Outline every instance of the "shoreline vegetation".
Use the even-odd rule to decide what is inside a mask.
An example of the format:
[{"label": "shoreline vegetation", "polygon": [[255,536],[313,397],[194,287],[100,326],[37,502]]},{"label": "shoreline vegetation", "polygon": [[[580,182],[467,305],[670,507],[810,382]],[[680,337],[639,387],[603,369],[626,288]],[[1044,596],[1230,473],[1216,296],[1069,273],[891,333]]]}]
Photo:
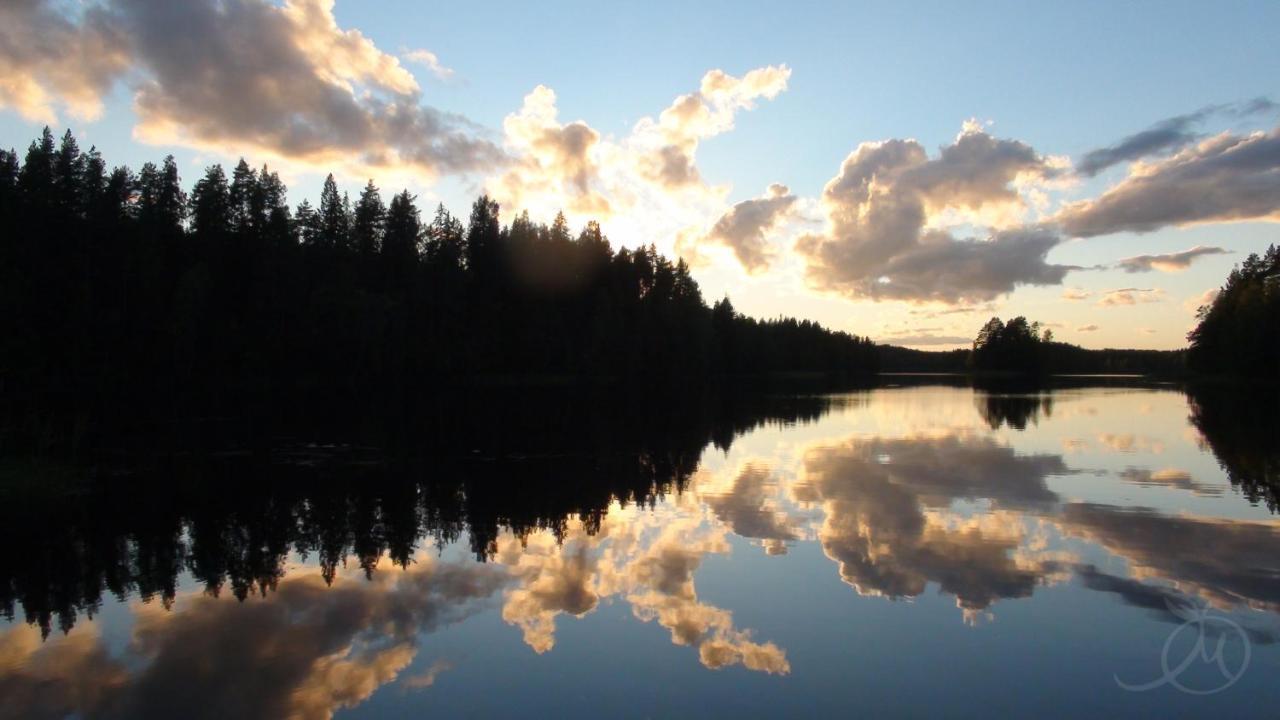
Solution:
[{"label": "shoreline vegetation", "polygon": [[0,391],[8,418],[0,422],[0,449],[25,435],[78,438],[93,435],[99,427],[259,412],[278,406],[321,413],[404,407],[467,387],[584,386],[620,390],[655,401],[675,395],[791,383],[865,384],[890,372],[959,372],[979,380],[1071,374],[1137,374],[1180,379],[1280,379],[1280,251],[1247,258],[1201,315],[1188,350],[1089,350],[1053,340],[1052,333],[1021,317],[987,322],[970,349],[936,353],[891,346],[796,318],[755,319],[737,312],[728,297],[707,304],[686,263],[665,258],[653,247],[615,248],[594,221],[574,234],[561,214],[547,226],[522,213],[501,224],[498,204],[485,195],[476,200],[465,223],[440,205],[428,222],[407,190],[386,201],[371,180],[355,200],[340,192],[330,175],[315,208],[306,200],[291,208],[278,175],[241,162],[229,173],[214,164],[186,191],[172,156],[139,169],[109,168],[95,148],[83,152],[69,130],[58,143],[47,128],[22,157],[0,149]]}]

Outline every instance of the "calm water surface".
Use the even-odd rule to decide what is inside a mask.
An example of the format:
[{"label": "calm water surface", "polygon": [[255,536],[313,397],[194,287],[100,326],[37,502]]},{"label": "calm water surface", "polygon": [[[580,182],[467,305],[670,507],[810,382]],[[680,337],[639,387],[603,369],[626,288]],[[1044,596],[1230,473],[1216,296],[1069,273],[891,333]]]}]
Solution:
[{"label": "calm water surface", "polygon": [[0,584],[12,617],[0,626],[0,717],[211,717],[758,716],[978,717],[1021,716],[1275,717],[1280,699],[1280,524],[1268,505],[1277,471],[1273,416],[1170,389],[1102,387],[1015,394],[984,393],[965,387],[919,386],[818,397],[778,397],[724,420],[662,428],[631,444],[594,440],[591,452],[487,449],[398,469],[365,447],[287,445],[262,462],[229,457],[186,471],[162,493],[132,476],[103,474],[94,490],[7,511],[6,561]]}]

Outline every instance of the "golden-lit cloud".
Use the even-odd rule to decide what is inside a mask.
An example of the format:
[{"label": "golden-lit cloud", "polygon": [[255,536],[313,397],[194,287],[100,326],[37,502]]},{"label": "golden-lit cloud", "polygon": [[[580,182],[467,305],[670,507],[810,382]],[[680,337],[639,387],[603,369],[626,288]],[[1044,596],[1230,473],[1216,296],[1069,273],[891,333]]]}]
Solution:
[{"label": "golden-lit cloud", "polygon": [[1212,255],[1230,254],[1226,249],[1219,247],[1198,245],[1186,250],[1172,253],[1140,255],[1123,259],[1117,263],[1117,267],[1129,273],[1137,273],[1155,270],[1166,272],[1179,272],[1187,269],[1196,258]]},{"label": "golden-lit cloud", "polygon": [[[134,604],[135,621],[125,657],[112,657],[88,624],[79,625],[69,636],[38,647],[39,631],[29,627],[16,627],[0,638],[0,659],[23,655],[0,664],[0,689],[6,689],[6,709],[17,717],[60,716],[70,713],[99,718],[167,717],[179,702],[197,708],[210,717],[286,717],[307,720],[327,720],[338,710],[355,706],[398,677],[413,662],[421,636],[441,626],[463,620],[483,607],[510,579],[500,568],[478,564],[448,565],[424,558],[408,571],[376,574],[369,580],[339,576],[330,587],[317,574],[286,578],[270,597],[241,602],[204,595],[183,596],[173,610],[142,603]],[[424,687],[420,677],[407,681],[411,686]]]},{"label": "golden-lit cloud", "polygon": [[562,615],[581,617],[593,611],[604,598],[624,597],[636,618],[668,628],[674,644],[697,647],[701,663],[712,669],[737,664],[770,674],[790,671],[785,652],[772,643],[755,643],[750,632],[734,627],[731,612],[700,602],[697,596],[693,577],[705,554],[728,552],[724,526],[706,526],[695,513],[663,519],[614,506],[596,533],[590,535],[579,522],[571,522],[560,540],[542,532],[521,539],[510,535],[500,538],[495,560],[509,567],[518,582],[505,596],[503,619],[521,628],[524,640],[535,652],[544,653],[554,648],[556,619]]},{"label": "golden-lit cloud", "polygon": [[1187,491],[1197,495],[1206,496],[1219,496],[1223,494],[1223,487],[1216,485],[1194,481],[1189,472],[1175,468],[1163,468],[1155,470],[1144,468],[1131,467],[1119,472],[1118,477],[1123,481],[1143,487],[1167,487]]},{"label": "golden-lit cloud", "polygon": [[104,97],[130,66],[130,50],[128,41],[105,8],[94,6],[85,8],[81,16],[73,20],[62,13],[54,3],[35,0],[16,0],[0,3],[0,109],[12,108],[28,120],[52,124],[58,122],[58,108],[64,108],[80,119],[95,119],[100,115]]},{"label": "golden-lit cloud", "polygon": [[[559,119],[555,91],[540,85],[526,96],[520,109],[503,120],[504,149],[512,160],[509,167],[486,182],[486,189],[509,211],[527,210],[536,218],[547,220],[560,210],[574,223],[593,219],[608,223],[611,233],[627,244],[658,242],[668,246],[681,231],[703,235],[711,221],[726,212],[724,198],[729,188],[708,185],[695,164],[700,142],[733,129],[736,113],[753,108],[758,100],[775,98],[785,87],[791,71],[785,66],[767,66],[736,77],[719,70],[707,71],[697,91],[680,96],[656,117],[642,117],[624,137],[606,136],[581,119],[566,123]],[[763,234],[791,201],[776,199],[721,227],[717,239],[744,253],[758,267],[765,253]]]},{"label": "golden-lit cloud", "polygon": [[425,49],[416,49],[401,53],[404,59],[422,66],[429,70],[434,76],[441,80],[448,80],[453,78],[455,71],[443,64],[435,53]]},{"label": "golden-lit cloud", "polygon": [[[951,145],[944,147],[937,158],[929,158],[922,145],[911,139],[861,144],[843,163],[839,174],[826,184],[821,202],[828,222],[825,232],[801,236],[795,248],[805,258],[807,282],[814,288],[852,298],[889,299],[971,304],[996,298],[1023,284],[1059,284],[1070,267],[1046,263],[1047,254],[1060,240],[1051,228],[1016,223],[1027,206],[1016,186],[1052,179],[1060,172],[1056,165],[1021,142],[995,138],[970,123]],[[994,228],[986,239],[959,238],[937,225],[948,212],[958,219]]]},{"label": "golden-lit cloud", "polygon": [[714,244],[729,248],[737,260],[748,273],[757,274],[764,272],[775,258],[776,252],[769,242],[770,235],[790,214],[798,199],[786,186],[776,183],[770,185],[762,196],[737,203],[715,221],[714,225],[704,234],[691,230],[677,240],[676,251],[684,258],[697,257],[701,249]]},{"label": "golden-lit cloud", "polygon": [[51,1],[25,0],[0,7],[0,107],[13,107],[29,118],[53,122],[57,105],[84,117],[96,115],[106,94],[119,82],[132,90],[137,121],[133,136],[146,143],[184,146],[224,155],[250,155],[291,167],[366,174],[413,172],[428,178],[443,173],[470,173],[493,169],[507,160],[472,122],[424,104],[420,86],[396,56],[385,52],[359,30],[340,27],[333,14],[333,0],[242,0],[226,3],[211,0],[159,3],[143,0],[103,0],[72,14]]},{"label": "golden-lit cloud", "polygon": [[[827,555],[839,564],[840,577],[863,595],[905,598],[921,595],[929,582],[938,582],[942,591],[955,596],[968,621],[1000,599],[1030,596],[1036,586],[1057,577],[1061,567],[1055,558],[1031,552],[1024,542],[1027,530],[1018,513],[1002,509],[1051,510],[1058,498],[1044,485],[1047,475],[1067,471],[1058,455],[1021,455],[987,437],[963,432],[935,436],[853,439],[841,444],[812,446],[804,456],[802,477],[794,492],[798,500],[822,505],[825,515],[818,537]],[[954,499],[987,498],[1002,510],[967,520],[949,519],[946,510]]]},{"label": "golden-lit cloud", "polygon": [[1151,232],[1164,227],[1249,220],[1280,221],[1280,127],[1267,131],[1241,135],[1225,132],[1183,149],[1169,158],[1148,163],[1135,163],[1126,178],[1097,198],[1067,205],[1055,218],[1070,236],[1089,237],[1119,232]]},{"label": "golden-lit cloud", "polygon": [[1120,288],[1103,292],[1096,304],[1100,307],[1131,306],[1131,305],[1161,302],[1164,298],[1164,291],[1158,288]]},{"label": "golden-lit cloud", "polygon": [[1074,502],[1066,507],[1057,521],[1066,533],[1087,539],[1128,560],[1133,566],[1131,574],[1135,579],[1158,578],[1171,582],[1181,591],[1199,596],[1225,608],[1240,604],[1280,613],[1280,587],[1271,579],[1280,548],[1280,526],[1273,522],[1253,522],[1165,515],[1153,510]]}]

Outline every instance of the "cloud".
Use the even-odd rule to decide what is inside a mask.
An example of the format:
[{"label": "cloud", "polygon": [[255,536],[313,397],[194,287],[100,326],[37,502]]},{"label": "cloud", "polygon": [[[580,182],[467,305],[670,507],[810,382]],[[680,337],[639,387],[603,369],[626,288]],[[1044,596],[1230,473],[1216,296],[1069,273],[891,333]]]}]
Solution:
[{"label": "cloud", "polygon": [[[64,642],[49,643],[47,671],[37,677],[22,665],[0,665],[0,688],[28,688],[17,694],[6,693],[6,709],[26,718],[55,702],[53,717],[69,713],[102,718],[168,717],[179,704],[204,717],[285,717],[320,720],[330,718],[339,709],[358,705],[411,664],[421,635],[447,624],[459,622],[480,609],[510,578],[499,568],[477,564],[445,565],[428,560],[406,572],[376,574],[372,580],[338,578],[330,588],[318,575],[284,579],[269,599],[245,603],[203,595],[187,597],[175,611],[137,603],[133,635],[124,658],[111,658],[102,644],[77,628],[69,655]],[[0,649],[10,645],[7,637],[0,640]]]},{"label": "cloud", "polygon": [[[509,168],[486,182],[486,189],[505,207],[529,211],[534,217],[549,218],[563,209],[572,221],[608,220],[611,233],[633,243],[686,235],[685,250],[691,250],[708,232],[708,219],[726,214],[724,198],[729,188],[708,185],[696,165],[696,153],[701,141],[733,129],[736,113],[753,107],[758,100],[775,98],[785,88],[791,71],[785,65],[757,68],[737,78],[717,69],[705,73],[696,92],[681,95],[656,117],[642,117],[624,137],[607,137],[581,119],[564,124],[558,117],[557,98],[553,89],[540,85],[525,97],[522,108],[504,119],[504,148],[513,161]],[[758,269],[767,259],[762,234],[770,228],[768,214],[777,222],[794,199],[782,200],[766,196],[764,205],[748,207],[721,226],[713,242],[727,244]],[[760,238],[752,238],[753,223],[758,224]]]},{"label": "cloud", "polygon": [[552,89],[540,85],[525,97],[521,109],[503,120],[507,146],[518,159],[510,169],[491,184],[491,188],[498,197],[516,207],[527,208],[531,196],[549,196],[561,202],[560,208],[571,212],[608,217],[612,206],[599,190],[602,160],[599,154],[600,134],[581,121],[561,125],[557,119],[556,96]]},{"label": "cloud", "polygon": [[897,598],[920,596],[929,582],[938,582],[942,592],[954,595],[967,617],[1002,598],[1025,597],[1057,570],[1054,564],[1017,552],[1023,536],[1021,525],[1009,512],[995,512],[951,525],[925,509],[947,509],[955,499],[989,498],[998,511],[1010,508],[1050,510],[1059,500],[1045,483],[1047,475],[1068,472],[1059,455],[1021,455],[987,437],[970,434],[949,434],[941,436],[856,439],[837,445],[812,447],[804,456],[801,481],[795,490],[797,500],[822,504],[826,515],[818,537],[827,555],[839,563],[840,576],[861,594]]},{"label": "cloud", "polygon": [[1163,290],[1156,288],[1121,288],[1104,292],[1096,305],[1102,307],[1129,306],[1144,303],[1153,303],[1162,301],[1164,296]]},{"label": "cloud", "polygon": [[[698,601],[693,576],[705,555],[729,551],[723,524],[704,527],[701,514],[691,513],[677,519],[663,518],[633,509],[629,513],[614,505],[596,532],[588,532],[580,522],[570,521],[559,537],[548,532],[519,537],[509,534],[499,539],[495,559],[508,567],[519,583],[506,594],[502,619],[521,628],[525,643],[538,654],[554,648],[556,618],[563,614],[581,616],[593,611],[604,597],[625,596],[635,617],[645,622],[654,621],[669,630],[674,644],[697,647],[701,663],[712,669],[739,663],[751,670],[786,674],[790,668],[785,652],[773,643],[754,643],[750,631],[734,628],[731,612]],[[719,510],[749,532],[787,537],[788,532],[779,525],[771,530],[763,514],[754,518],[738,499],[720,498]],[[752,470],[734,488],[762,496],[769,484],[768,478]]]},{"label": "cloud", "polygon": [[1155,470],[1145,468],[1129,467],[1119,473],[1120,480],[1143,487],[1168,487],[1186,491],[1203,496],[1218,496],[1223,494],[1223,489],[1219,486],[1195,481],[1187,471],[1171,468],[1166,468]]},{"label": "cloud", "polygon": [[1055,218],[1070,236],[1089,237],[1119,232],[1151,232],[1167,226],[1183,226],[1198,223],[1254,220],[1280,221],[1280,131],[1279,127],[1266,132],[1256,132],[1243,136],[1225,132],[1182,150],[1168,159],[1136,166],[1125,179],[1097,198],[1067,205]]},{"label": "cloud", "polygon": [[261,0],[221,3],[210,0],[159,4],[142,0],[115,0],[114,4],[137,48],[136,62],[145,72],[134,99],[140,122],[134,133],[147,142],[186,145],[222,152],[257,153],[318,167],[334,165],[364,170],[407,169],[426,174],[474,172],[491,168],[503,161],[501,152],[465,119],[422,104],[421,91],[411,73],[393,56],[383,52],[358,31],[339,28],[333,15],[332,0],[287,0],[281,7]]},{"label": "cloud", "polygon": [[441,80],[451,80],[455,73],[453,69],[445,66],[441,63],[435,53],[424,49],[416,49],[402,53],[402,57],[409,61],[421,65],[426,68],[436,77]]},{"label": "cloud", "polygon": [[1063,291],[1062,296],[1063,299],[1073,301],[1080,301],[1085,300],[1091,297],[1093,293],[1084,289],[1074,288],[1068,288]]},{"label": "cloud", "polygon": [[1080,326],[1076,328],[1076,331],[1084,333],[1087,332],[1094,332],[1099,330],[1099,326],[1095,324],[1085,324],[1087,325]]},{"label": "cloud", "polygon": [[893,335],[887,338],[882,342],[905,346],[920,346],[970,344],[973,338],[955,335],[937,335],[927,332],[919,331],[907,334]]},{"label": "cloud", "polygon": [[1209,255],[1230,254],[1226,249],[1214,246],[1198,246],[1178,252],[1164,254],[1142,255],[1126,258],[1119,261],[1116,267],[1130,273],[1148,272],[1154,270],[1158,270],[1166,272],[1175,272],[1187,269],[1196,258]]},{"label": "cloud", "polygon": [[57,107],[62,106],[79,118],[94,119],[100,115],[103,98],[130,66],[130,45],[105,8],[97,6],[86,7],[75,20],[62,15],[52,2],[37,0],[8,0],[0,5],[0,109],[12,108],[28,120],[52,124],[58,121]]},{"label": "cloud", "polygon": [[[839,174],[825,185],[822,202],[828,225],[824,233],[801,236],[795,247],[806,261],[806,279],[812,287],[854,299],[864,298],[957,303],[991,300],[1023,284],[1058,284],[1071,267],[1047,264],[1046,255],[1060,241],[1057,233],[1046,227],[1018,225],[1015,221],[1026,206],[1015,185],[1057,176],[1057,167],[1023,143],[995,138],[970,125],[932,160],[914,139],[864,143],[845,159]],[[951,216],[997,228],[986,239],[958,238],[930,223]]]},{"label": "cloud", "polygon": [[420,174],[467,173],[495,168],[505,160],[500,150],[463,117],[425,106],[417,81],[395,56],[385,53],[359,31],[339,27],[333,14],[333,0],[286,0],[280,5],[265,0],[158,2],[147,0],[105,0],[76,14],[60,14],[54,3],[23,0],[0,8],[0,100],[32,118],[51,120],[55,101],[86,117],[97,113],[103,97],[117,81],[125,81],[133,92],[137,139],[150,143],[179,145],[226,154],[254,154],[315,168],[358,171],[405,170]]},{"label": "cloud", "polygon": [[1130,433],[1101,433],[1096,437],[1099,443],[1113,451],[1122,453],[1147,452],[1154,454],[1161,454],[1164,450],[1164,444],[1159,439]]},{"label": "cloud", "polygon": [[[1087,589],[1115,594],[1127,605],[1148,610],[1152,616],[1161,621],[1181,625],[1193,621],[1210,639],[1222,635],[1225,624],[1213,622],[1197,622],[1203,605],[1194,597],[1167,586],[1147,583],[1106,573],[1093,565],[1079,565],[1075,572]],[[1237,627],[1246,633],[1250,642],[1261,645],[1273,644],[1280,640],[1280,633],[1274,628],[1258,628],[1236,623]]]},{"label": "cloud", "polygon": [[712,228],[702,237],[691,241],[685,240],[677,245],[677,251],[683,254],[696,254],[700,245],[718,244],[730,248],[742,267],[752,275],[767,270],[775,255],[768,242],[768,234],[784,221],[798,200],[785,185],[771,184],[762,197],[739,202],[717,220]]},{"label": "cloud", "polygon": [[786,88],[791,72],[786,65],[755,68],[739,79],[716,68],[703,75],[698,92],[680,96],[654,120],[646,118],[638,122],[631,139],[640,149],[640,169],[648,178],[668,187],[677,187],[701,181],[694,163],[694,158],[699,142],[732,129],[736,111],[753,108],[758,98],[772,99]]},{"label": "cloud", "polygon": [[414,690],[421,689],[433,686],[437,678],[440,674],[454,668],[450,662],[443,660],[438,660],[433,663],[425,670],[420,673],[410,676],[404,677],[400,682],[400,686],[406,690]]},{"label": "cloud", "polygon": [[1173,117],[1160,121],[1143,131],[1126,137],[1115,144],[1088,152],[1076,166],[1076,171],[1081,175],[1092,177],[1111,166],[1162,152],[1180,149],[1204,137],[1194,129],[1214,114],[1228,114],[1239,117],[1270,111],[1277,105],[1264,97],[1250,101],[1225,105],[1210,105],[1191,113]]},{"label": "cloud", "polygon": [[1069,533],[1103,545],[1111,552],[1126,558],[1133,567],[1132,574],[1136,579],[1158,577],[1174,582],[1182,592],[1194,593],[1219,606],[1246,604],[1273,612],[1280,610],[1280,585],[1274,581],[1275,558],[1280,551],[1280,533],[1274,523],[1170,516],[1145,508],[1120,508],[1101,504],[1073,503],[1065,507],[1060,519],[1063,529]]},{"label": "cloud", "polygon": [[786,516],[773,504],[772,499],[777,493],[777,483],[767,466],[759,463],[747,463],[734,477],[732,483],[726,487],[698,484],[699,498],[712,510],[720,521],[727,524],[734,533],[742,537],[761,540],[790,541],[799,537]]},{"label": "cloud", "polygon": [[1210,289],[1199,295],[1193,296],[1187,299],[1184,303],[1184,308],[1193,313],[1198,313],[1199,309],[1204,306],[1211,305],[1217,297],[1219,291],[1216,289]]}]

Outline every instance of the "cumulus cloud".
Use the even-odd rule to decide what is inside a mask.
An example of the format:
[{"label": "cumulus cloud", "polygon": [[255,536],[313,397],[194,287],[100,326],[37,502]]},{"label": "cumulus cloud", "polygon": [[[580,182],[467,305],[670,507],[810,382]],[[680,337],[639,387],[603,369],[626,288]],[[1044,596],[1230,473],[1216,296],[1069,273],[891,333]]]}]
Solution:
[{"label": "cumulus cloud", "polygon": [[[501,569],[477,564],[445,565],[429,561],[401,574],[376,574],[372,581],[338,578],[331,588],[318,575],[285,579],[269,599],[243,604],[206,595],[187,598],[176,611],[138,604],[132,639],[125,657],[112,657],[99,639],[77,628],[70,637],[31,651],[41,657],[34,675],[29,664],[0,664],[0,688],[5,688],[6,706],[18,717],[76,715],[105,718],[168,717],[180,703],[203,717],[280,717],[325,720],[339,709],[359,704],[406,669],[415,657],[419,636],[472,615],[510,579]],[[11,642],[31,644],[31,638],[0,636],[0,658],[12,648]],[[22,628],[16,632],[38,638],[35,628]]]},{"label": "cumulus cloud", "polygon": [[1198,246],[1175,253],[1141,255],[1123,259],[1117,263],[1117,267],[1129,273],[1137,273],[1158,270],[1166,272],[1175,272],[1187,269],[1196,258],[1211,255],[1230,254],[1226,249],[1214,246]]},{"label": "cumulus cloud", "polygon": [[1147,129],[1124,138],[1115,144],[1087,152],[1076,166],[1076,171],[1082,175],[1091,177],[1114,165],[1159,153],[1177,150],[1203,138],[1197,129],[1205,120],[1216,114],[1230,114],[1238,117],[1260,113],[1275,109],[1276,104],[1264,97],[1247,102],[1206,106],[1194,112],[1165,119],[1156,123]]},{"label": "cumulus cloud", "polygon": [[[527,95],[521,108],[504,120],[504,146],[514,160],[510,168],[487,182],[488,191],[507,207],[529,210],[534,216],[549,217],[562,209],[574,220],[609,220],[612,231],[650,243],[655,236],[674,237],[678,231],[703,226],[707,219],[724,213],[723,198],[728,189],[708,185],[696,166],[696,153],[702,141],[733,129],[736,113],[752,108],[759,99],[772,99],[785,88],[791,71],[785,65],[756,68],[737,78],[718,69],[705,73],[697,91],[679,96],[656,117],[644,117],[622,138],[606,137],[583,121],[560,122],[553,89],[540,85]],[[744,210],[742,219],[722,227],[716,242],[728,243],[758,267],[765,251],[761,241],[750,238],[750,215]],[[775,217],[790,202],[775,199],[755,212],[773,211]]]},{"label": "cumulus cloud", "polygon": [[252,152],[317,166],[355,166],[361,169],[409,168],[422,173],[463,173],[491,168],[503,158],[499,150],[464,119],[424,105],[418,83],[397,58],[382,51],[357,30],[340,29],[333,15],[333,0],[287,0],[281,7],[261,0],[221,3],[210,0],[159,4],[142,0],[113,0],[123,25],[135,42],[137,65],[145,71],[134,100],[140,123],[135,134],[149,142],[187,145],[219,151]]},{"label": "cumulus cloud", "polygon": [[216,152],[250,153],[310,166],[357,170],[406,169],[422,174],[463,173],[493,168],[504,160],[501,151],[464,118],[425,106],[417,81],[395,56],[385,53],[358,30],[340,28],[333,14],[333,0],[286,0],[280,5],[266,0],[158,2],[147,0],[104,0],[76,14],[64,14],[54,3],[26,0],[0,8],[0,101],[31,117],[49,119],[55,100],[86,116],[94,114],[113,84],[124,77],[133,91],[138,124],[134,135],[145,142],[182,145]]},{"label": "cumulus cloud", "polygon": [[49,2],[38,0],[8,0],[0,5],[0,109],[12,108],[29,120],[48,123],[58,122],[57,108],[64,107],[77,117],[92,119],[100,115],[103,97],[130,66],[130,44],[105,8],[96,6],[86,7],[78,18],[68,18]]},{"label": "cumulus cloud", "polygon": [[[813,287],[852,298],[891,299],[956,303],[991,300],[1023,284],[1058,284],[1071,267],[1046,263],[1047,254],[1060,241],[1057,233],[1047,227],[1018,225],[1015,221],[1026,206],[1015,184],[1056,177],[1059,168],[1023,143],[995,138],[969,124],[956,140],[932,160],[914,139],[862,144],[844,160],[839,174],[825,186],[821,202],[827,218],[826,232],[801,236],[795,247],[807,262],[806,278]],[[997,228],[985,239],[961,238],[930,224],[943,216],[955,217]]]},{"label": "cumulus cloud", "polygon": [[680,96],[654,120],[650,118],[642,119],[633,131],[633,141],[640,152],[640,170],[651,179],[667,187],[677,187],[700,181],[700,177],[694,164],[694,158],[699,142],[732,129],[735,114],[740,110],[752,108],[759,98],[772,99],[785,89],[791,72],[787,65],[754,68],[739,79],[718,69],[705,73],[697,92]]},{"label": "cumulus cloud", "polygon": [[771,184],[762,197],[739,202],[719,218],[705,235],[691,241],[685,237],[678,242],[677,251],[684,255],[698,253],[698,246],[714,244],[728,247],[745,270],[754,275],[767,269],[776,255],[769,244],[768,235],[784,221],[795,205],[797,199],[784,184]]},{"label": "cumulus cloud", "polygon": [[416,49],[407,51],[401,55],[407,60],[421,65],[429,70],[437,78],[443,80],[450,80],[454,75],[456,71],[442,64],[436,54],[428,50],[422,49]]},{"label": "cumulus cloud", "polygon": [[941,436],[857,439],[838,445],[813,447],[804,456],[802,481],[795,490],[798,500],[823,504],[826,515],[818,536],[827,555],[839,563],[840,576],[861,594],[899,598],[920,596],[929,582],[937,582],[943,592],[953,595],[968,617],[1002,598],[1025,597],[1058,571],[1053,561],[1018,552],[1024,536],[1022,525],[1011,512],[994,512],[972,520],[949,523],[925,509],[945,509],[957,498],[989,498],[997,509],[1009,508],[1050,510],[1059,500],[1044,482],[1047,475],[1068,472],[1059,455],[1020,455],[986,437],[968,434],[949,434]]},{"label": "cumulus cloud", "polygon": [[[726,487],[698,484],[699,496],[721,521],[727,524],[734,533],[742,537],[770,541],[790,541],[799,537],[787,516],[777,508],[773,501],[778,489],[775,479],[767,466],[761,463],[747,463],[733,478],[732,483]],[[773,547],[785,549],[785,545],[774,545]]]},{"label": "cumulus cloud", "polygon": [[[729,551],[723,523],[706,528],[697,514],[664,520],[647,513],[625,512],[615,505],[595,533],[589,533],[580,522],[571,521],[559,538],[547,532],[520,538],[508,534],[499,540],[495,560],[509,567],[519,583],[507,593],[502,613],[505,621],[521,628],[526,645],[540,654],[554,648],[556,618],[561,615],[582,616],[593,611],[603,598],[624,595],[637,619],[656,622],[670,631],[673,644],[697,647],[701,663],[712,669],[734,664],[769,673],[789,673],[785,652],[773,643],[756,643],[748,630],[735,628],[730,611],[703,603],[697,597],[693,576],[705,555]],[[737,499],[722,498],[718,508],[747,531],[786,537],[788,532],[780,525],[771,530],[764,515],[753,518]],[[759,496],[769,482],[753,472],[734,486],[739,489],[754,487]]]},{"label": "cumulus cloud", "polygon": [[540,85],[525,97],[521,109],[503,120],[507,145],[520,160],[492,184],[491,188],[500,199],[517,207],[525,208],[540,196],[554,198],[561,203],[560,208],[571,212],[608,217],[612,206],[600,190],[600,134],[581,120],[562,125],[557,119],[556,96],[552,89]]},{"label": "cumulus cloud", "polygon": [[1182,226],[1199,223],[1255,220],[1280,221],[1280,131],[1280,127],[1267,131],[1241,135],[1225,132],[1189,147],[1164,160],[1135,166],[1128,177],[1096,199],[1069,204],[1055,217],[1067,233],[1076,237],[1088,237],[1126,231],[1140,233],[1150,232],[1168,226]]},{"label": "cumulus cloud", "polygon": [[1102,294],[1097,304],[1101,307],[1128,306],[1139,304],[1161,302],[1165,296],[1163,290],[1156,288],[1121,288],[1107,291]]}]

